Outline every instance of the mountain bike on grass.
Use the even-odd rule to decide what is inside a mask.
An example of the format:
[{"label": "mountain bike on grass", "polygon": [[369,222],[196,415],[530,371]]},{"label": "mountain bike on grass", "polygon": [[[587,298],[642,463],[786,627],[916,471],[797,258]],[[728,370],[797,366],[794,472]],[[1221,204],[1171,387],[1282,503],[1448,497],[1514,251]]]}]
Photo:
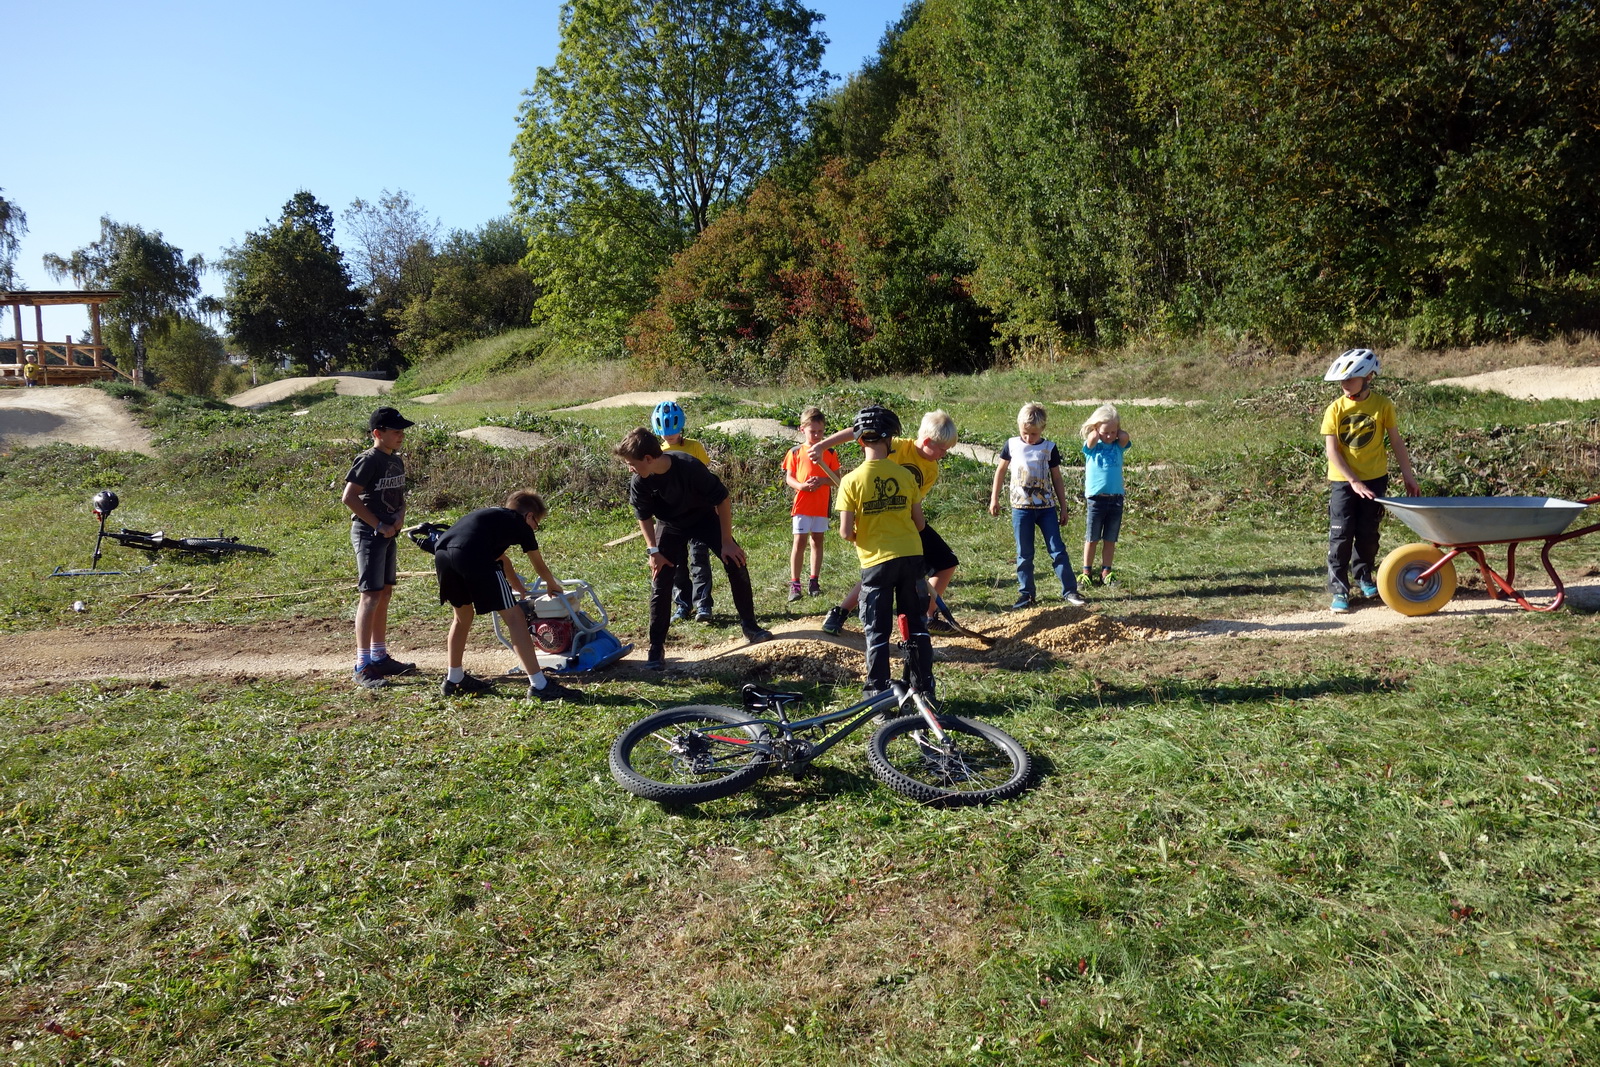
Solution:
[{"label": "mountain bike on grass", "polygon": [[742,687],[742,709],[711,705],[685,705],[657,712],[629,726],[614,742],[608,759],[614,779],[635,796],[667,804],[692,804],[731,796],[773,772],[803,773],[815,759],[872,720],[910,707],[911,711],[883,720],[866,744],[869,768],[892,790],[919,802],[937,806],[972,805],[1013,798],[1026,788],[1032,771],[1031,758],[1021,744],[1000,728],[975,720],[940,713],[927,695],[932,686],[915,680],[906,618],[898,618],[905,666],[902,678],[887,690],[842,709],[807,718],[791,719],[788,712],[804,694],[771,691],[750,683]]},{"label": "mountain bike on grass", "polygon": [[270,550],[264,547],[242,543],[235,537],[228,537],[221,534],[214,538],[204,537],[171,537],[160,531],[148,532],[125,528],[119,531],[104,531],[104,537],[115,541],[127,547],[155,551],[164,549],[220,555],[237,552],[270,554]]}]

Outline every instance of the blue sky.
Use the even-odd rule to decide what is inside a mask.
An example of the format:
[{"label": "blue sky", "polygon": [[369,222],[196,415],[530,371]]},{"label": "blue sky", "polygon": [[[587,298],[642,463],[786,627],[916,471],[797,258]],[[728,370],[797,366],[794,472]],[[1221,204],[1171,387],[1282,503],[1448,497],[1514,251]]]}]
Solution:
[{"label": "blue sky", "polygon": [[[559,3],[554,0],[457,0],[450,4],[392,0],[277,0],[270,4],[169,0],[139,3],[86,0],[72,4],[16,4],[5,17],[7,53],[29,59],[3,92],[9,115],[0,162],[0,188],[29,218],[16,266],[26,288],[71,288],[70,280],[54,281],[40,265],[44,253],[68,254],[96,239],[101,215],[160,231],[169,243],[214,262],[222,249],[276,219],[284,203],[302,187],[340,215],[356,197],[374,201],[384,190],[405,190],[445,228],[472,228],[507,211],[511,148],[521,93],[557,54]],[[838,76],[855,72],[904,9],[905,0],[810,0],[830,41],[824,67]],[[84,317],[71,309],[45,309],[46,340],[84,333]],[[204,288],[220,294],[221,277],[208,271]]]}]

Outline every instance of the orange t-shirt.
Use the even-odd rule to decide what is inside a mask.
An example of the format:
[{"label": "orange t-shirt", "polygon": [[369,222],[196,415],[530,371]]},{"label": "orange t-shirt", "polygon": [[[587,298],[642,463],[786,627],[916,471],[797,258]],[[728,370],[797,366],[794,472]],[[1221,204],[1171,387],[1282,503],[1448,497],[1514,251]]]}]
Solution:
[{"label": "orange t-shirt", "polygon": [[783,460],[782,469],[796,480],[803,482],[814,476],[821,476],[825,481],[813,490],[796,490],[791,512],[795,516],[828,516],[830,512],[829,506],[832,483],[824,471],[824,466],[837,474],[840,468],[840,461],[836,452],[831,448],[824,450],[823,465],[819,466],[810,459],[806,446],[798,445],[790,449]]}]

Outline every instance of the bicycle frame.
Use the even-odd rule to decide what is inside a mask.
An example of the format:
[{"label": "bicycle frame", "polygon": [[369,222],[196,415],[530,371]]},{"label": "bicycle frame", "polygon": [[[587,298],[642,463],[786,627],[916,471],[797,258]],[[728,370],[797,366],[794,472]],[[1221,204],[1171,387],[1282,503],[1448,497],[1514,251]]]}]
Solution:
[{"label": "bicycle frame", "polygon": [[[775,709],[778,718],[753,718],[724,727],[731,732],[759,724],[777,736],[755,738],[707,730],[701,732],[721,742],[758,748],[786,767],[804,767],[866,724],[879,712],[911,702],[940,743],[945,743],[946,735],[930,702],[917,690],[900,681],[892,681],[888,690],[841,709],[798,720],[788,719],[787,708],[801,699],[801,694],[768,692],[754,685],[745,685],[743,692],[745,711]],[[796,735],[851,718],[845,726],[816,742],[809,741]]]}]

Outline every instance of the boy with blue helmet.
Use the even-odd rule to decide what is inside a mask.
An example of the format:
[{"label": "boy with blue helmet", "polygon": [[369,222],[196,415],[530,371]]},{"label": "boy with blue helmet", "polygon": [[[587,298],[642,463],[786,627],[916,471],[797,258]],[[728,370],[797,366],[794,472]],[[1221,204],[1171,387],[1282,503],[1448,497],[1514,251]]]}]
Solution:
[{"label": "boy with blue helmet", "polygon": [[[688,566],[675,569],[673,580],[675,608],[672,616],[674,620],[687,621],[693,613],[697,621],[708,624],[713,618],[712,577],[709,548],[704,541],[690,540],[688,551]],[[678,451],[693,456],[709,469],[709,456],[701,441],[685,437],[686,414],[675,400],[666,400],[657,404],[652,413],[652,430],[658,438],[664,453]]]}]

